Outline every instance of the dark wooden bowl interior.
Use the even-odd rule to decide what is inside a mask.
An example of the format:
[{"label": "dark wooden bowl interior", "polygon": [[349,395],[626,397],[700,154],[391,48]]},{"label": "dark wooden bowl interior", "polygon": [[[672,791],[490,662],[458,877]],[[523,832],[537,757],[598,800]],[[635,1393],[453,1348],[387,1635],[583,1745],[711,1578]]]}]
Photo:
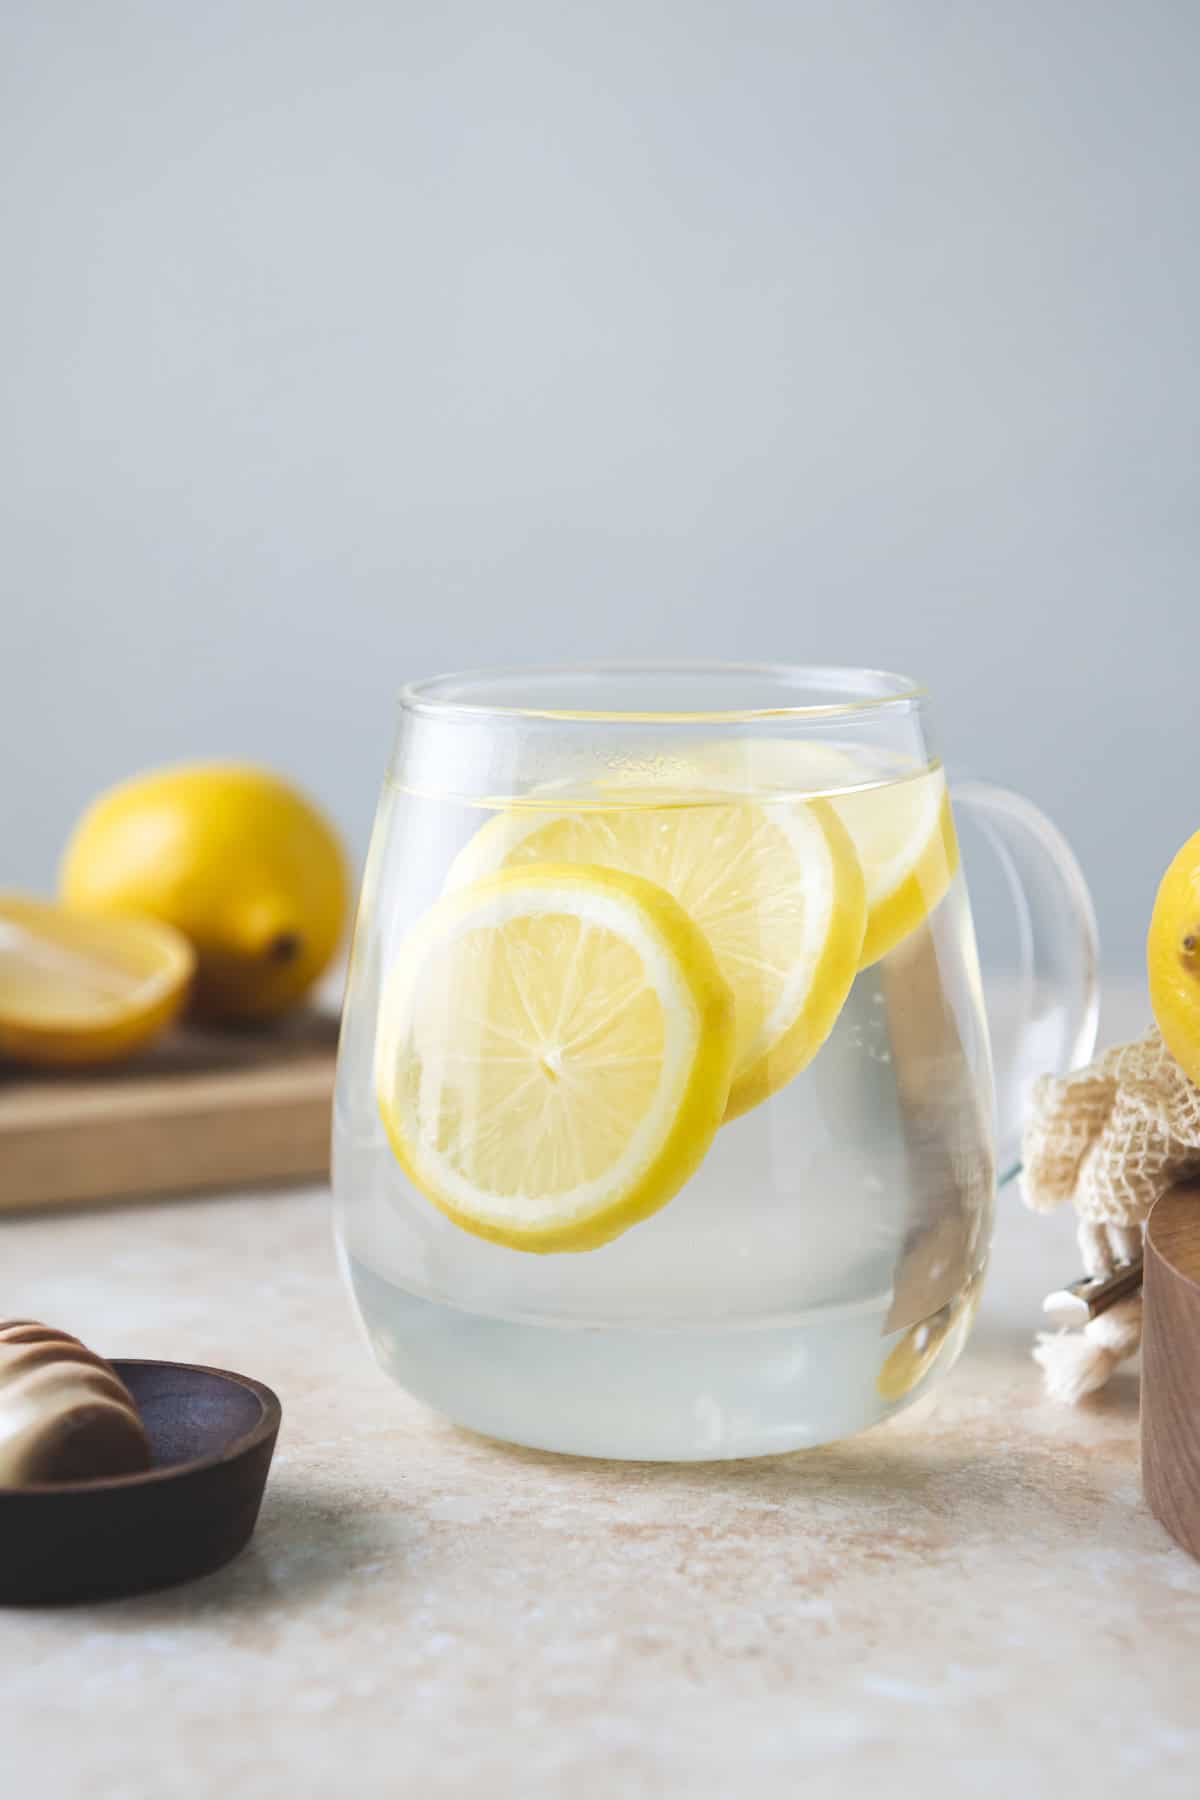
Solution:
[{"label": "dark wooden bowl interior", "polygon": [[227,1376],[199,1368],[187,1368],[183,1379],[177,1365],[147,1362],[119,1362],[114,1365],[135,1400],[150,1440],[155,1469],[224,1455],[263,1421],[263,1404],[255,1390],[230,1381]]}]

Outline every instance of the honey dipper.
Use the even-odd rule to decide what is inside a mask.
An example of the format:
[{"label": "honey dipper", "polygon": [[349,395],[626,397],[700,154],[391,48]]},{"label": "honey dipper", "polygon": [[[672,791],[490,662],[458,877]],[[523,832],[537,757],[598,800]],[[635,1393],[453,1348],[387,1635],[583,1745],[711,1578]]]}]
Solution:
[{"label": "honey dipper", "polygon": [[0,1320],[0,1488],[62,1483],[131,1474],[149,1468],[151,1458],[149,1442],[133,1398],[110,1364],[65,1332],[28,1320]]}]

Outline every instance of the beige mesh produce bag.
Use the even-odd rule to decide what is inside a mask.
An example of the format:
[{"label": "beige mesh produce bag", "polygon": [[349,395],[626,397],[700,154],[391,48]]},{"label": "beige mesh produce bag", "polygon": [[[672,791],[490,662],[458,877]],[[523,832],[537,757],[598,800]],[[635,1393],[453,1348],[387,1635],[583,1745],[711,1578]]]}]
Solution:
[{"label": "beige mesh produce bag", "polygon": [[[1036,1085],[1023,1148],[1025,1195],[1030,1207],[1044,1212],[1072,1198],[1079,1217],[1079,1240],[1087,1275],[1103,1275],[1140,1253],[1142,1228],[1152,1205],[1178,1179],[1200,1175],[1200,1092],[1181,1071],[1155,1027],[1140,1041],[1111,1049],[1092,1064],[1063,1078],[1044,1076]],[[1048,1392],[1070,1403],[1102,1387],[1120,1362],[1137,1351],[1141,1334],[1141,1297],[1120,1301],[1079,1332],[1040,1335],[1034,1353],[1045,1373]]]}]

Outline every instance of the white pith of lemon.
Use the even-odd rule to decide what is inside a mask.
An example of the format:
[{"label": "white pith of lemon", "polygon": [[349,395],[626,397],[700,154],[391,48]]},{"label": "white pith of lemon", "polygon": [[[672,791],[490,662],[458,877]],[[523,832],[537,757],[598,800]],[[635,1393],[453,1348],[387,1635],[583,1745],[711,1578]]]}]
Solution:
[{"label": "white pith of lemon", "polygon": [[593,1250],[656,1211],[677,1194],[703,1159],[725,1112],[734,1052],[734,1000],[703,935],[667,892],[618,869],[573,866],[523,866],[492,875],[441,898],[410,933],[383,986],[375,1066],[377,1098],[393,1150],[411,1179],[438,1208],[467,1231],[513,1249],[543,1252]]},{"label": "white pith of lemon", "polygon": [[736,1003],[736,1052],[726,1117],[732,1119],[769,1097],[806,1067],[832,1029],[857,971],[866,923],[866,888],[851,839],[830,803],[711,801],[698,805],[662,804],[660,793],[625,788],[609,810],[595,805],[568,811],[512,807],[478,830],[452,865],[446,884],[450,892],[492,870],[545,862],[613,867],[650,880],[671,893],[706,937]]}]

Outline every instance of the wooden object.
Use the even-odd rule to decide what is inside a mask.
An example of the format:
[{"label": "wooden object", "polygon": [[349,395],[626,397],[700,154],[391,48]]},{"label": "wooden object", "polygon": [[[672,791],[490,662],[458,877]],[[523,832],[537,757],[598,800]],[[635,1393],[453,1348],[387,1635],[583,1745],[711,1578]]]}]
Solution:
[{"label": "wooden object", "polygon": [[254,1529],[282,1415],[279,1401],[269,1387],[229,1372],[180,1363],[116,1360],[112,1366],[135,1400],[149,1438],[154,1465],[145,1472],[113,1478],[52,1485],[0,1488],[0,1602],[25,1604],[89,1600],[173,1584],[215,1570],[241,1551]]},{"label": "wooden object", "polygon": [[74,1337],[32,1320],[0,1320],[0,1485],[17,1486],[130,1474],[150,1466],[150,1446],[132,1398],[110,1365]]},{"label": "wooden object", "polygon": [[1146,1231],[1144,1271],[1144,1315],[1142,1349],[1142,1472],[1146,1499],[1158,1519],[1185,1549],[1200,1558],[1200,1187],[1177,1187],[1169,1191],[1152,1209]]},{"label": "wooden object", "polygon": [[101,1070],[51,1072],[8,1069],[0,1073],[0,1213],[44,1206],[87,1203],[268,1182],[324,1179],[328,1173],[337,1020],[331,1013],[306,1013],[272,1030],[180,1031],[132,1062]]}]

